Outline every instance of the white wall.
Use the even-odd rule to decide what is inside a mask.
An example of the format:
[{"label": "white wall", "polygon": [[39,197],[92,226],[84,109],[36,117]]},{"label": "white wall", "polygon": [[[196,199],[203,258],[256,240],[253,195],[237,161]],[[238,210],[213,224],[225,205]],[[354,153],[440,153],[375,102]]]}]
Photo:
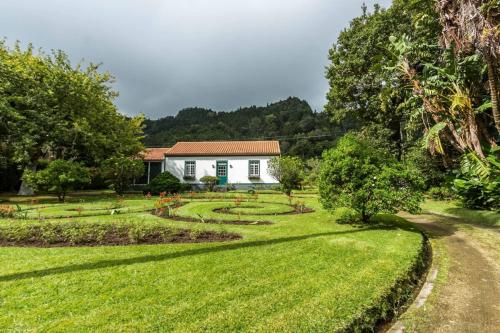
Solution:
[{"label": "white wall", "polygon": [[[199,179],[207,175],[212,176],[216,176],[216,161],[228,161],[228,183],[233,184],[278,184],[278,181],[271,177],[267,171],[267,167],[268,161],[273,157],[267,156],[226,156],[216,157],[212,156],[204,157],[169,157],[171,156],[165,158],[165,171],[169,171],[183,182],[194,184],[202,184]],[[186,181],[183,179],[184,175],[184,161],[196,161],[196,180],[190,180]],[[260,179],[249,179],[248,175],[249,169],[249,160],[260,160]]]}]

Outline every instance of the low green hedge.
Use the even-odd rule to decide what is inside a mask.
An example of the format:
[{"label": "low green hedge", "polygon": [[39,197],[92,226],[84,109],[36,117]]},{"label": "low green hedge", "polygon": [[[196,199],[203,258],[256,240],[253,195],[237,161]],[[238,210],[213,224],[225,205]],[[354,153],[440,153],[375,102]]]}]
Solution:
[{"label": "low green hedge", "polygon": [[0,227],[0,245],[7,246],[82,246],[105,245],[150,244],[180,242],[215,241],[228,240],[240,238],[237,234],[199,230],[177,229],[154,223],[106,223],[100,222],[94,223],[76,222],[42,223],[17,223]]}]

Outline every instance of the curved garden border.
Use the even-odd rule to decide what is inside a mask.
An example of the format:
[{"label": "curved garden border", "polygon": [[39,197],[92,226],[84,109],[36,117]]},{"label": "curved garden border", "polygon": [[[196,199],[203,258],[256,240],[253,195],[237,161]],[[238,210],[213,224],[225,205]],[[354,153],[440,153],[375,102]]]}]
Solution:
[{"label": "curved garden border", "polygon": [[384,295],[372,306],[366,309],[359,317],[355,319],[347,326],[339,332],[364,332],[383,331],[390,322],[400,314],[403,313],[417,295],[431,266],[432,260],[432,248],[429,239],[425,233],[419,231],[422,236],[422,241],[420,250],[412,265],[405,275],[398,279],[388,292]]},{"label": "curved garden border", "polygon": [[200,219],[202,218],[197,219],[192,217],[185,217],[176,215],[174,216],[169,216],[164,214],[160,215],[156,215],[154,210],[152,214],[159,217],[176,221],[189,222],[201,223],[218,224],[241,225],[270,225],[274,223],[267,221],[263,221],[241,220],[227,220],[207,218],[208,219]]},{"label": "curved garden border", "polygon": [[[301,210],[295,206],[287,204],[282,204],[288,206],[293,210],[285,212],[269,213],[248,213],[244,212],[238,213],[230,210],[239,207],[225,207],[212,209],[213,212],[218,213],[235,215],[239,215],[262,216],[268,216],[283,215],[287,215],[302,214],[315,212],[313,208],[305,207]],[[260,207],[244,206],[243,208],[258,208]],[[265,202],[258,202],[261,203],[267,203]]]}]

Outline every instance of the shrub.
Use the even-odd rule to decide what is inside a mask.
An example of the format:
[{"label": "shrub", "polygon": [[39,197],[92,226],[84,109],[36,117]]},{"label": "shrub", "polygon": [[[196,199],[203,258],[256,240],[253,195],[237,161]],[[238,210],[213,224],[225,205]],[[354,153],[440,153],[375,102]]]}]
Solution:
[{"label": "shrub", "polygon": [[339,213],[340,215],[338,219],[337,218],[337,223],[342,224],[352,224],[360,222],[360,217],[359,213],[354,210],[350,209],[339,209]]},{"label": "shrub", "polygon": [[461,164],[458,176],[454,181],[454,188],[457,194],[460,198],[465,208],[480,209],[500,210],[500,146],[489,150],[485,159],[481,159],[473,153],[465,154],[462,158]]},{"label": "shrub", "polygon": [[80,188],[84,185],[90,183],[90,173],[88,169],[75,162],[63,160],[54,160],[43,170],[34,172],[30,171],[25,171],[23,178],[30,186],[37,190],[44,190],[56,193],[59,201],[63,202],[68,191]]},{"label": "shrub", "polygon": [[157,195],[162,192],[171,193],[176,193],[180,191],[182,187],[180,180],[169,172],[165,171],[154,178],[150,183],[145,190],[145,192],[149,192],[153,194]]},{"label": "shrub", "polygon": [[293,189],[298,189],[303,179],[303,169],[304,169],[302,161],[297,157],[284,156],[286,157],[273,157],[268,163],[268,171],[271,176],[275,179],[280,182],[280,188],[286,195],[290,195]]},{"label": "shrub", "polygon": [[478,178],[473,178],[469,179],[456,179],[454,182],[454,188],[459,196],[464,207],[474,209],[479,209],[500,210],[500,181],[484,181]]},{"label": "shrub", "polygon": [[213,192],[215,187],[216,186],[218,181],[218,178],[219,177],[206,175],[201,178],[200,181],[203,182],[210,192]]},{"label": "shrub", "polygon": [[371,143],[353,135],[347,135],[340,139],[335,148],[323,152],[323,160],[319,180],[319,189],[322,205],[329,210],[341,207],[347,207],[356,211],[363,222],[368,222],[372,216],[378,213],[395,213],[399,210],[405,210],[413,213],[419,211],[419,205],[423,198],[421,191],[423,183],[417,170],[411,166],[402,164],[386,152],[372,146]]},{"label": "shrub", "polygon": [[106,180],[111,186],[111,187],[117,194],[122,195],[127,188],[130,187],[134,179],[143,175],[144,171],[144,164],[142,160],[123,156],[114,156],[104,161],[102,165],[102,173]]},{"label": "shrub", "polygon": [[427,193],[432,199],[439,200],[449,200],[454,199],[455,196],[453,191],[448,187],[444,186],[439,186],[441,187],[432,187]]},{"label": "shrub", "polygon": [[180,190],[178,191],[183,192],[188,192],[192,190],[192,185],[187,183],[181,183]]},{"label": "shrub", "polygon": [[321,160],[317,158],[311,158],[306,161],[305,165],[304,176],[303,175],[304,181],[304,185],[312,186],[316,186],[317,184],[321,166]]},{"label": "shrub", "polygon": [[[102,222],[96,223],[79,222],[75,222],[53,223],[55,222],[41,223],[23,223],[0,226],[0,243],[11,245],[54,246],[97,245],[101,245],[105,244],[112,245],[132,244],[145,243],[162,243],[174,241],[177,239],[181,241],[197,240],[204,234],[209,234],[226,239],[236,239],[239,235],[222,232],[201,231],[194,233],[190,233],[189,230],[172,228],[159,223],[135,223],[131,222],[121,223],[107,223]],[[187,233],[190,239],[185,238]]]}]

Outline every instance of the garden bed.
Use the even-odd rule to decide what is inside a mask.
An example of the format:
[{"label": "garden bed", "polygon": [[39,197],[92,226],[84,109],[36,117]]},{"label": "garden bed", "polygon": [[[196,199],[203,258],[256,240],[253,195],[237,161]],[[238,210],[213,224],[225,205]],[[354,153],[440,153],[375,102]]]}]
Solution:
[{"label": "garden bed", "polygon": [[176,215],[174,216],[170,216],[166,213],[159,215],[155,214],[155,211],[153,211],[152,214],[164,218],[176,221],[189,222],[202,223],[219,224],[242,225],[269,225],[273,223],[269,221],[263,221],[241,220],[227,220],[208,218],[197,218],[185,216],[180,216]]},{"label": "garden bed", "polygon": [[241,239],[240,235],[234,233],[180,229],[168,227],[158,224],[94,223],[66,222],[68,223],[55,223],[23,224],[0,227],[0,246],[37,247],[59,247],[82,246],[121,245],[140,244],[183,243],[217,242]]},{"label": "garden bed", "polygon": [[311,213],[315,211],[312,208],[306,207],[299,208],[299,207],[292,205],[283,204],[284,206],[288,206],[290,208],[286,211],[278,212],[274,212],[266,213],[268,212],[240,211],[243,209],[260,209],[264,207],[258,205],[253,206],[251,205],[239,207],[235,206],[226,207],[218,208],[211,210],[216,213],[238,215],[251,215],[258,216],[263,215],[261,216],[272,215],[287,215],[296,214]]}]

